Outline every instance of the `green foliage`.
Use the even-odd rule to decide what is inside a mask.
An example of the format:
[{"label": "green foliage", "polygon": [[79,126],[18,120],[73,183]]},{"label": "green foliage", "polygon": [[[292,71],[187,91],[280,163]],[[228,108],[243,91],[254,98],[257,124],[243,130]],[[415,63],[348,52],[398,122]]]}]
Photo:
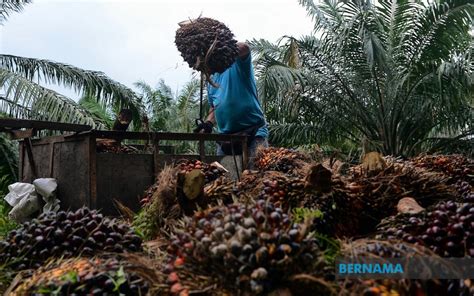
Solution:
[{"label": "green foliage", "polygon": [[18,177],[18,148],[17,143],[12,141],[7,138],[5,134],[0,133],[0,238],[3,237],[10,231],[16,227],[16,223],[7,218],[8,213],[11,209],[7,203],[3,200],[4,196],[8,193],[8,185],[9,185],[17,181]]},{"label": "green foliage", "polygon": [[114,122],[114,112],[105,106],[97,102],[97,100],[94,96],[86,95],[79,100],[78,104],[90,113],[94,121],[95,122],[100,124],[107,129],[112,129]]},{"label": "green foliage", "polygon": [[271,141],[280,145],[323,144],[337,147],[348,141],[358,146],[365,137],[372,145],[371,149],[380,151],[385,154],[410,156],[450,141],[436,141],[435,139],[462,141],[472,138],[474,117],[473,41],[471,33],[474,5],[468,0],[437,1],[428,3],[420,1],[324,1],[316,3],[310,0],[299,0],[314,20],[314,35],[298,38],[284,37],[276,46],[263,40],[254,40],[250,43],[255,53],[260,97],[263,101],[270,126]]},{"label": "green foliage", "polygon": [[[174,94],[171,88],[161,79],[155,88],[142,81],[136,82],[135,87],[139,90],[142,100],[145,105],[151,131],[156,132],[177,132],[188,133],[192,132],[195,127],[195,119],[199,118],[199,104],[200,84],[199,80],[194,79],[183,85],[185,86]],[[177,153],[195,154],[198,150],[197,143],[186,141],[173,142],[171,141],[162,141],[166,145],[175,145]],[[209,110],[206,98],[203,98],[203,116],[206,116]],[[208,144],[206,148],[215,150],[215,146]]]},{"label": "green foliage", "polygon": [[337,257],[341,254],[341,245],[340,241],[336,239],[322,234],[316,233],[314,235],[315,238],[318,242],[318,244],[323,252],[324,257],[326,261],[329,265],[335,264],[335,261]]},{"label": "green foliage", "polygon": [[6,113],[9,117],[87,124],[97,128],[104,128],[103,123],[94,121],[94,114],[76,102],[54,91],[41,86],[37,82],[56,84],[64,87],[71,88],[87,97],[94,97],[103,108],[111,107],[118,108],[130,108],[133,113],[134,124],[140,126],[142,111],[143,106],[135,93],[125,86],[109,78],[102,72],[85,70],[69,65],[46,60],[42,60],[16,56],[0,54],[0,86],[6,90],[5,97],[0,97],[0,111]]},{"label": "green foliage", "polygon": [[312,219],[310,220],[321,218],[323,217],[323,213],[318,209],[312,210],[314,209],[304,208],[294,208],[292,211],[293,219],[295,223],[302,223],[307,219]]},{"label": "green foliage", "polygon": [[8,212],[12,209],[6,203],[3,199],[1,200],[0,201],[0,239],[1,239],[7,235],[10,231],[15,229],[18,225],[13,221],[8,218]]},{"label": "green foliage", "polygon": [[116,272],[114,272],[113,276],[108,277],[113,281],[114,285],[114,290],[115,292],[119,292],[120,288],[123,284],[127,282],[126,275],[124,271],[123,266],[120,266],[119,270]]},{"label": "green foliage", "polygon": [[26,4],[28,4],[32,2],[31,0],[4,0],[0,5],[0,25],[4,25],[3,24],[13,11],[14,12],[20,12]]}]

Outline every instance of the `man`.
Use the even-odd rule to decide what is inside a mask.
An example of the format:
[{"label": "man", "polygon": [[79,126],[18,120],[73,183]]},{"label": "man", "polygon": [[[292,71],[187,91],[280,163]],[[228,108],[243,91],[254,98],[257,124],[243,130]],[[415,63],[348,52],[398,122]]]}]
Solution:
[{"label": "man", "polygon": [[[198,125],[194,132],[211,133],[214,126],[217,124],[218,132],[224,134],[231,134],[243,132],[249,135],[250,141],[248,147],[249,151],[249,155],[252,159],[256,153],[257,147],[261,146],[268,147],[268,131],[264,115],[257,97],[257,91],[249,46],[245,43],[239,42],[237,44],[239,51],[238,58],[231,67],[221,74],[217,73],[210,78],[217,84],[218,88],[208,85],[208,100],[211,107],[209,114],[205,122]],[[221,145],[218,145],[217,154],[218,156],[226,155]]]}]

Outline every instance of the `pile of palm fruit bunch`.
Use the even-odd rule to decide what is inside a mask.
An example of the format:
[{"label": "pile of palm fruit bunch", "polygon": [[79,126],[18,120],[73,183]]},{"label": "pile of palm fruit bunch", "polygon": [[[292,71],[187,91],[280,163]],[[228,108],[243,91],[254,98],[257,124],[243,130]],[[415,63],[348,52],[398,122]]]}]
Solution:
[{"label": "pile of palm fruit bunch", "polygon": [[403,240],[410,243],[415,243],[428,247],[435,253],[444,257],[474,257],[474,203],[458,203],[452,201],[441,202],[429,208],[428,210],[416,215],[399,215],[385,221],[379,227],[380,237]]},{"label": "pile of palm fruit bunch", "polygon": [[[237,203],[226,206],[220,206],[197,212],[192,217],[188,217],[182,226],[176,229],[167,250],[174,262],[178,259],[187,268],[198,274],[213,275],[221,287],[233,293],[249,293],[253,295],[259,295],[270,292],[282,286],[294,275],[312,271],[320,271],[319,275],[323,284],[324,272],[328,268],[316,241],[309,233],[308,225],[304,224],[292,223],[291,219],[282,209],[277,207],[270,201],[258,200],[255,204],[245,205]],[[327,291],[329,284],[320,286],[320,292]],[[176,270],[170,269],[170,273]]]},{"label": "pile of palm fruit bunch", "polygon": [[209,164],[204,163],[198,160],[184,160],[179,162],[173,167],[169,166],[164,169],[157,178],[157,182],[153,185],[145,192],[145,196],[142,201],[143,209],[135,219],[134,225],[140,229],[147,238],[151,238],[157,235],[159,231],[168,230],[181,218],[186,215],[191,215],[199,208],[205,208],[211,205],[215,205],[219,202],[232,203],[235,190],[234,182],[228,179],[227,171],[219,164],[215,163]]},{"label": "pile of palm fruit bunch", "polygon": [[244,174],[238,186],[240,192],[247,192],[257,200],[269,200],[275,203],[279,207],[286,211],[302,209],[308,209],[314,212],[317,211],[321,214],[315,217],[311,226],[313,230],[323,234],[328,234],[338,237],[348,236],[357,234],[360,229],[359,222],[360,211],[363,207],[360,199],[356,198],[350,198],[349,191],[340,176],[334,174],[329,170],[320,164],[307,164],[304,173],[299,176],[292,174],[287,174],[280,171],[270,171],[252,172]]},{"label": "pile of palm fruit bunch", "polygon": [[[200,170],[204,175],[204,183],[207,184],[212,182],[222,177],[225,177],[227,172],[224,168],[216,163],[208,164],[195,159],[191,160],[186,159],[178,161],[175,168],[177,173],[184,174],[189,173],[194,170]],[[146,190],[141,200],[141,204],[144,206],[149,204],[153,198],[154,193],[158,190],[159,180]]]},{"label": "pile of palm fruit bunch", "polygon": [[98,140],[96,146],[96,151],[99,153],[107,153],[126,154],[137,153],[137,149],[133,147],[128,145],[124,145],[117,141],[113,140]]},{"label": "pile of palm fruit bunch", "polygon": [[[103,258],[99,257],[89,258],[79,257],[63,260],[59,260],[53,261],[33,272],[23,275],[19,285],[11,288],[9,295],[147,295],[151,286],[146,277],[141,276],[142,272],[137,271],[138,268],[125,260],[108,256]],[[147,269],[142,266],[143,271]]]},{"label": "pile of palm fruit bunch", "polygon": [[178,168],[181,173],[186,173],[196,169],[201,170],[204,175],[205,184],[211,182],[225,175],[226,171],[223,167],[219,166],[215,163],[208,164],[200,161],[201,160],[183,160],[178,162]]},{"label": "pile of palm fruit bunch", "polygon": [[411,160],[411,162],[414,166],[433,171],[442,173],[444,175],[448,178],[448,184],[453,184],[460,194],[460,202],[474,202],[474,160],[468,158],[461,155],[443,155],[439,156],[429,155],[422,155],[424,156],[417,157]]},{"label": "pile of palm fruit bunch", "polygon": [[[424,296],[433,295],[458,295],[463,296],[471,295],[474,291],[474,285],[468,280],[414,280],[402,279],[365,280],[359,279],[357,280],[348,280],[340,281],[343,286],[341,295],[416,295]],[[421,256],[438,257],[431,250],[418,244],[413,244],[397,240],[383,240],[362,239],[345,243],[341,248],[341,256],[355,258],[359,257],[368,258],[406,258],[416,256]]]},{"label": "pile of palm fruit bunch", "polygon": [[[334,259],[338,256],[372,256],[386,258],[399,258],[415,254],[426,256],[453,257],[474,257],[474,207],[469,195],[472,191],[472,161],[454,157],[456,166],[450,167],[448,156],[425,157],[403,160],[373,154],[359,165],[353,166],[343,174],[324,163],[313,163],[303,154],[290,149],[272,148],[259,151],[255,170],[244,172],[239,181],[233,181],[219,164],[208,164],[195,160],[185,160],[163,169],[154,185],[145,192],[146,201],[131,225],[148,241],[144,244],[127,222],[104,217],[98,212],[84,208],[77,211],[44,214],[13,231],[0,244],[0,267],[4,263],[21,272],[22,277],[10,291],[14,296],[27,293],[47,294],[56,291],[60,294],[191,295],[305,295],[309,292],[318,295],[472,295],[472,285],[469,281],[375,280],[335,280]],[[404,213],[397,206],[402,198],[409,198],[418,203],[421,211]]]},{"label": "pile of palm fruit bunch", "polygon": [[39,217],[20,225],[18,229],[11,231],[4,240],[0,241],[0,262],[18,270],[40,267],[44,262],[53,257],[62,257],[66,258],[81,255],[89,256],[93,255],[98,251],[106,251],[120,253],[125,251],[132,252],[140,251],[142,247],[142,239],[124,222],[106,217],[97,211],[83,207],[74,212],[59,211],[58,213],[50,212],[41,214]]},{"label": "pile of palm fruit bunch", "polygon": [[217,73],[222,73],[234,63],[238,55],[237,41],[234,39],[234,35],[226,25],[214,19],[203,17],[180,23],[180,27],[176,32],[175,43],[181,55],[191,68],[200,71],[208,76]]},{"label": "pile of palm fruit bunch", "polygon": [[260,170],[265,171],[278,171],[286,173],[293,173],[298,170],[304,169],[304,167],[309,161],[309,157],[308,157],[301,153],[291,149],[270,147],[268,148],[262,148],[257,151],[257,155],[255,161],[255,167]]},{"label": "pile of palm fruit bunch", "polygon": [[374,230],[373,227],[386,217],[397,214],[397,204],[399,200],[405,197],[410,197],[416,200],[421,206],[426,207],[430,206],[442,200],[455,200],[458,195],[456,188],[447,182],[447,177],[439,173],[427,170],[420,170],[415,167],[409,162],[389,158],[385,158],[384,165],[368,174],[364,169],[364,163],[355,167],[351,168],[350,173],[342,178],[349,195],[353,198],[361,200],[364,208],[360,215],[366,218],[367,232]]},{"label": "pile of palm fruit bunch", "polygon": [[154,183],[154,184],[147,188],[144,193],[140,200],[141,205],[142,207],[148,205],[152,199],[152,198],[154,194],[158,189],[158,183]]}]

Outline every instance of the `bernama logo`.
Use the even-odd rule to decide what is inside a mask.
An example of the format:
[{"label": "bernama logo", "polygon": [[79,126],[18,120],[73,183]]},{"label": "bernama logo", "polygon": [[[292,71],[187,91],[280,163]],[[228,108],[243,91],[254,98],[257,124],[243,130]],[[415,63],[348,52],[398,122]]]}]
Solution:
[{"label": "bernama logo", "polygon": [[387,263],[382,264],[376,263],[372,264],[356,263],[338,263],[338,270],[339,274],[399,274],[404,273],[403,266],[400,264],[393,264]]}]

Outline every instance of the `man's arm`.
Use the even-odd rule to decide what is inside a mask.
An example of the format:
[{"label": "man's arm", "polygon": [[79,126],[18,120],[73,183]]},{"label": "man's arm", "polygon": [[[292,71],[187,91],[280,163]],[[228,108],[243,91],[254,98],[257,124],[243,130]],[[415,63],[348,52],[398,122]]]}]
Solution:
[{"label": "man's arm", "polygon": [[214,112],[214,109],[215,108],[211,107],[208,115],[206,121],[207,121],[211,122],[214,126],[216,123],[215,116]]},{"label": "man's arm", "polygon": [[243,42],[238,42],[237,45],[239,51],[238,56],[240,59],[244,59],[249,55],[250,51],[250,49],[247,43]]}]

